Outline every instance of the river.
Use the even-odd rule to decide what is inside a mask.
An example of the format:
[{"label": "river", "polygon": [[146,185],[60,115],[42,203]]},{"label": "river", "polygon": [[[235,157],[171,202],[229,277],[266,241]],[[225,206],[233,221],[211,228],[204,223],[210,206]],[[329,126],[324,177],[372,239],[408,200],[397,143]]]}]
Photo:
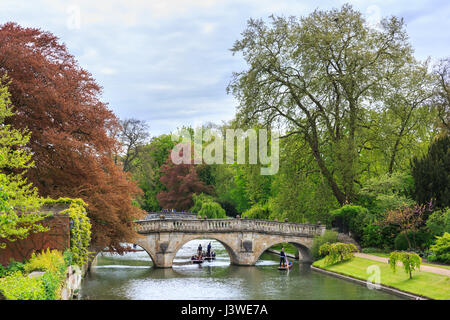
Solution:
[{"label": "river", "polygon": [[[163,269],[153,268],[151,260],[146,252],[140,252],[128,253],[122,256],[105,253],[97,256],[97,263],[83,281],[79,299],[110,300],[120,299],[124,300],[173,299],[185,300],[210,299],[244,299],[248,300],[269,299],[293,299],[300,300],[343,299],[347,300],[360,299],[372,299],[385,300],[402,299],[401,297],[333,277],[310,270],[310,265],[294,261],[293,269],[288,272],[277,269],[279,259],[276,255],[264,253],[256,265],[251,267],[230,265],[229,257],[225,249],[217,240],[198,239],[187,243],[179,251],[174,260],[174,265],[172,269]],[[210,241],[217,256],[216,260],[200,264],[191,264],[190,257],[194,254],[199,243],[205,248]]]}]

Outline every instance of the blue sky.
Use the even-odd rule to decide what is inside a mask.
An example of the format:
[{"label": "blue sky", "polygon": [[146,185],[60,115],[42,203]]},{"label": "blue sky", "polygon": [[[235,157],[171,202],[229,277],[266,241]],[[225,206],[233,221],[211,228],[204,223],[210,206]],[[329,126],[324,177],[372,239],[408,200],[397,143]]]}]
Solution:
[{"label": "blue sky", "polygon": [[239,37],[249,18],[267,18],[270,14],[304,16],[316,9],[329,9],[349,3],[366,15],[369,21],[376,21],[381,17],[395,15],[405,19],[410,40],[419,59],[430,57],[437,59],[450,55],[450,0],[407,1],[399,0],[369,1],[363,0],[345,1],[279,0],[132,0],[125,1],[109,0],[58,0],[0,0],[0,24],[11,21],[27,27],[37,27],[55,34],[63,41],[82,67],[90,71],[103,89],[103,99],[120,118],[136,118],[148,121],[152,135],[170,132],[184,124],[196,126],[209,121],[219,123],[223,120],[230,120],[235,112],[236,103],[231,95],[226,95],[226,87],[230,80],[232,72],[242,70],[245,66],[240,56],[233,56],[229,50]]}]

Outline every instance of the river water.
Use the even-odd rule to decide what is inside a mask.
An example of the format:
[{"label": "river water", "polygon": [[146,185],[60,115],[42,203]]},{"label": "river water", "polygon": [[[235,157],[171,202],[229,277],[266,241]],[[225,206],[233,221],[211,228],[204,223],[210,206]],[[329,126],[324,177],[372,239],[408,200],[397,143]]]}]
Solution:
[{"label": "river water", "polygon": [[[103,254],[98,256],[97,263],[83,281],[79,298],[100,300],[109,299],[137,300],[160,299],[168,300],[175,299],[183,300],[210,299],[244,299],[248,300],[267,299],[295,299],[299,300],[340,299],[373,299],[386,300],[401,299],[400,297],[378,290],[373,289],[310,270],[310,265],[294,261],[294,266],[289,272],[278,270],[279,257],[265,252],[256,265],[251,267],[230,265],[229,257],[225,249],[217,240],[198,239],[187,243],[178,252],[172,269],[165,269],[153,268],[151,260],[146,252],[128,253],[122,256],[111,254]],[[194,254],[199,243],[205,248],[210,241],[217,256],[216,260],[197,265],[190,262],[190,257]]]}]

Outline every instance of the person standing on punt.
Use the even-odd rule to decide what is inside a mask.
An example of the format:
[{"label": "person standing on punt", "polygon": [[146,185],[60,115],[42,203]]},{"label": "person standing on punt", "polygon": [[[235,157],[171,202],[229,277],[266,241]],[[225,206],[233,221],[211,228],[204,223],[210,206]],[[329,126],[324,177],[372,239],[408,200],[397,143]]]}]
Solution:
[{"label": "person standing on punt", "polygon": [[280,252],[280,267],[285,266],[285,263],[286,255],[284,251],[284,247],[283,246]]},{"label": "person standing on punt", "polygon": [[197,252],[198,252],[198,257],[202,257],[202,250],[203,252],[201,244],[199,244]]},{"label": "person standing on punt", "polygon": [[212,245],[211,247],[211,242],[210,242],[207,247],[207,255],[206,253],[207,257],[210,257],[211,255],[211,249]]}]

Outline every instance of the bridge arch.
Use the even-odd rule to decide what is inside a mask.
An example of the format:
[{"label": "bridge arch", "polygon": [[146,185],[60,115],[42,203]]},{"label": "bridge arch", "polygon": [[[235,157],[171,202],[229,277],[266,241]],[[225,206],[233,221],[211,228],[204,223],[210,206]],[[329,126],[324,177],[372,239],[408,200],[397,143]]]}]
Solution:
[{"label": "bridge arch", "polygon": [[284,243],[288,243],[292,244],[298,249],[299,253],[299,259],[304,262],[311,262],[313,261],[312,256],[310,249],[310,244],[306,243],[302,240],[298,239],[287,239],[280,238],[276,239],[273,239],[264,246],[257,251],[255,253],[255,263],[259,260],[262,254],[273,246],[279,244]]},{"label": "bridge arch", "polygon": [[[155,256],[151,249],[147,248],[143,245],[138,242],[136,242],[136,245],[142,249],[143,251],[147,253],[150,258],[154,267],[156,264]],[[96,261],[97,258],[99,254],[108,253],[109,253],[109,251],[98,250],[98,249],[93,252],[95,253],[92,257],[89,267],[90,268],[93,262]],[[132,247],[132,244],[128,244],[131,245]],[[115,252],[110,252],[112,253],[114,253]]]},{"label": "bridge arch", "polygon": [[173,251],[173,256],[171,259],[171,263],[173,263],[173,260],[178,252],[186,243],[199,239],[212,239],[217,241],[223,245],[227,252],[230,258],[230,263],[233,264],[237,261],[238,257],[236,250],[236,248],[234,248],[234,244],[229,241],[219,234],[191,234],[183,236],[183,240],[178,242],[176,246],[174,246]]}]

